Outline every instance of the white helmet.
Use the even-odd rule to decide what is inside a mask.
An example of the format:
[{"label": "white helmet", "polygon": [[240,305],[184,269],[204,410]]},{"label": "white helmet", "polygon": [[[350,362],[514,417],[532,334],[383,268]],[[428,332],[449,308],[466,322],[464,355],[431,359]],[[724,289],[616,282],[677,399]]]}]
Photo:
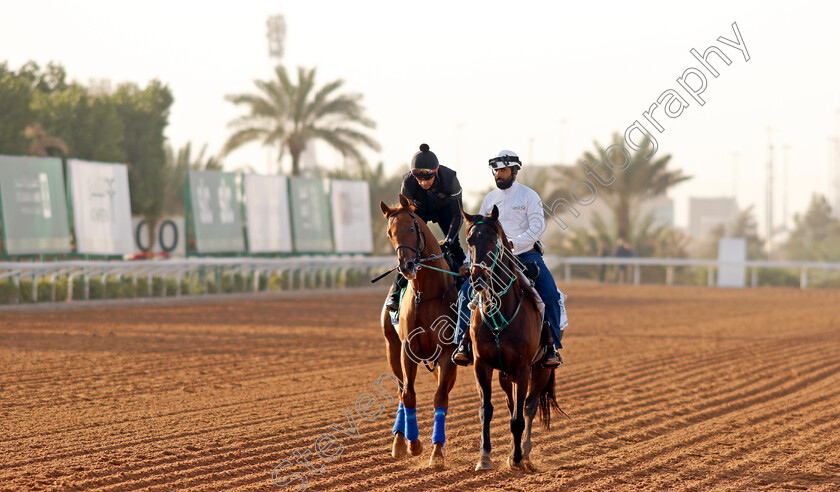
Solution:
[{"label": "white helmet", "polygon": [[520,168],[522,167],[522,163],[516,153],[510,150],[501,150],[497,155],[489,160],[489,165],[491,169],[500,169],[506,167],[516,166]]}]

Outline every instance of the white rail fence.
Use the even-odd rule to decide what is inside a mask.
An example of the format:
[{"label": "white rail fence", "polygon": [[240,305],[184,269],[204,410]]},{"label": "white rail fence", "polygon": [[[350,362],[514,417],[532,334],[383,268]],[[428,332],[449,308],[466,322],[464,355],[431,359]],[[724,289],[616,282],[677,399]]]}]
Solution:
[{"label": "white rail fence", "polygon": [[[102,283],[102,298],[106,298],[108,279],[127,280],[134,286],[134,297],[151,296],[155,277],[162,286],[161,297],[197,294],[193,290],[197,282],[214,287],[216,292],[222,292],[223,279],[241,275],[242,281],[241,292],[262,291],[261,282],[273,276],[283,279],[286,289],[313,287],[319,288],[347,286],[347,277],[354,273],[365,278],[364,282],[396,265],[395,256],[306,256],[275,259],[247,258],[194,258],[178,260],[144,261],[72,261],[50,262],[0,262],[0,284],[10,283],[20,289],[21,281],[31,281],[31,292],[27,296],[30,302],[39,302],[39,280],[46,280],[50,285],[49,292],[40,301],[90,300],[91,279]],[[800,273],[800,288],[808,288],[808,271],[821,270],[840,271],[840,263],[775,261],[720,262],[716,260],[691,259],[560,257],[548,254],[545,258],[547,266],[553,270],[563,267],[563,277],[566,282],[572,281],[572,265],[602,266],[626,266],[632,268],[633,284],[641,284],[641,267],[662,267],[666,268],[665,285],[673,285],[676,267],[707,267],[707,285],[715,286],[715,272],[721,267],[745,267],[750,273],[750,286],[758,285],[758,270],[762,268],[776,268],[798,269]],[[56,300],[57,279],[66,279],[66,296]],[[145,279],[147,292],[138,292],[139,279]],[[187,292],[182,292],[182,279],[191,279],[186,285]],[[173,286],[174,292],[167,292],[167,285]],[[82,289],[80,294],[74,295],[75,289]],[[209,287],[201,292],[210,292]]]},{"label": "white rail fence", "polygon": [[[396,257],[342,256],[315,256],[272,259],[248,258],[194,258],[179,260],[141,261],[70,261],[48,262],[0,262],[0,283],[12,283],[19,291],[22,281],[32,281],[30,302],[39,302],[39,280],[47,280],[51,285],[50,298],[40,300],[61,301],[74,301],[74,289],[83,289],[82,300],[90,299],[91,278],[98,279],[103,289],[107,289],[108,279],[129,280],[136,289],[139,279],[146,279],[147,293],[141,293],[134,290],[136,297],[145,294],[151,297],[155,278],[162,279],[162,296],[173,295],[166,292],[168,280],[174,280],[175,288],[174,297],[195,292],[182,292],[182,279],[191,279],[187,286],[190,291],[195,284],[192,279],[203,279],[204,286],[213,285],[217,292],[221,292],[223,281],[226,277],[242,276],[242,292],[260,291],[260,280],[273,275],[283,279],[288,283],[284,288],[292,289],[295,284],[303,288],[307,286],[318,288],[344,286],[349,274],[356,273],[369,278],[387,270],[396,264]],[[67,290],[66,299],[56,299],[57,279],[66,279]]]},{"label": "white rail fence", "polygon": [[641,283],[641,267],[645,266],[666,267],[666,285],[674,285],[674,271],[676,267],[707,267],[707,286],[715,286],[715,272],[721,267],[742,267],[748,269],[750,273],[750,287],[758,286],[758,270],[763,268],[778,269],[798,269],[800,273],[800,289],[808,288],[808,271],[816,270],[840,271],[840,263],[836,262],[767,261],[750,260],[742,262],[722,262],[711,259],[678,259],[656,258],[576,257],[561,257],[550,255],[545,257],[546,264],[551,270],[563,266],[564,279],[567,283],[572,280],[571,266],[578,265],[599,266],[603,265],[633,267],[633,283],[637,285]]}]

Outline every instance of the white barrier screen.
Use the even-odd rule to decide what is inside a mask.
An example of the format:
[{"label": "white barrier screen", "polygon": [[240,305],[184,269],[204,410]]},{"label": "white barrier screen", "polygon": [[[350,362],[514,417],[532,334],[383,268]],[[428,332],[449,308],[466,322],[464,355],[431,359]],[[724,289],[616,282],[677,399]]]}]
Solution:
[{"label": "white barrier screen", "polygon": [[73,209],[74,225],[77,252],[84,254],[113,255],[125,255],[132,254],[134,250],[133,226],[131,212],[127,166],[123,164],[100,163],[69,159],[68,164],[68,178],[70,182]]},{"label": "white barrier screen", "polygon": [[372,253],[373,247],[369,189],[366,181],[360,181],[332,180],[330,193],[335,253]]},{"label": "white barrier screen", "polygon": [[293,251],[289,206],[287,177],[277,175],[267,176],[248,174],[244,178],[245,201],[245,214],[247,226],[248,249],[252,253],[275,252],[289,252]]},{"label": "white barrier screen", "polygon": [[[723,238],[719,240],[718,262],[742,262],[746,260],[746,254],[747,246],[746,239],[742,238]],[[734,287],[741,288],[745,287],[746,270],[745,266],[728,266],[720,265],[718,275],[718,287]]]}]

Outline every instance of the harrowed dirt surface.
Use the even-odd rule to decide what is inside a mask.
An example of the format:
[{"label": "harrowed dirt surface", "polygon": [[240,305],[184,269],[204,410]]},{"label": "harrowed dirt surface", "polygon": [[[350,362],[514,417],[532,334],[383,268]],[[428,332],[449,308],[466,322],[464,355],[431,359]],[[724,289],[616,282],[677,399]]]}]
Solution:
[{"label": "harrowed dirt surface", "polygon": [[[278,481],[295,472],[305,473],[309,490],[840,490],[840,291],[779,289],[730,290],[682,287],[564,284],[570,320],[557,387],[561,407],[572,419],[554,414],[551,432],[535,426],[533,460],[538,470],[530,473],[505,465],[510,446],[507,411],[498,383],[494,381],[493,471],[475,472],[479,440],[478,404],[472,368],[460,369],[447,416],[446,469],[426,469],[431,448],[433,376],[419,369],[418,418],[424,450],[420,457],[396,461],[389,456],[395,402],[378,418],[364,421],[352,408],[359,395],[375,393],[371,383],[388,368],[378,317],[385,293],[349,295],[310,294],[272,299],[230,300],[200,304],[94,308],[89,310],[0,313],[0,490],[279,490],[271,481],[272,470],[285,459],[292,462],[275,476]],[[328,464],[315,454],[315,440],[324,433],[333,433],[345,448]],[[295,461],[294,452],[306,454],[317,476]],[[301,482],[292,480],[284,490],[295,490]]]}]

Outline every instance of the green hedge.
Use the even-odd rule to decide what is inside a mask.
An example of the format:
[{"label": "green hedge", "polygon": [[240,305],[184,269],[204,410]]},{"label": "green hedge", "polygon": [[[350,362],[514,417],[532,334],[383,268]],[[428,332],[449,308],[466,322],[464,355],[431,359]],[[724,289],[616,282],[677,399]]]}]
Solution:
[{"label": "green hedge", "polygon": [[[292,289],[328,287],[326,288],[368,286],[371,273],[366,270],[349,269],[336,276],[322,271],[284,272],[260,273],[258,279],[259,291],[281,291],[290,289],[290,279]],[[163,297],[165,283],[165,297],[172,297],[176,295],[177,285],[176,279],[170,276],[165,280],[159,276],[152,277],[151,294],[149,292],[149,276],[138,277],[135,284],[132,277],[121,278],[109,276],[103,286],[102,276],[90,276],[89,281],[89,299],[119,299],[141,297]],[[181,295],[199,295],[207,293],[214,294],[218,292],[225,293],[253,292],[254,278],[252,273],[246,274],[224,275],[219,285],[214,271],[209,270],[195,273],[181,280]],[[32,278],[21,278],[19,287],[9,280],[0,281],[0,304],[32,303]],[[68,294],[68,277],[59,277],[53,281],[46,278],[38,279],[38,302],[50,302],[55,289],[55,301],[60,302],[66,301]],[[85,300],[85,277],[73,277],[73,300]]]}]

